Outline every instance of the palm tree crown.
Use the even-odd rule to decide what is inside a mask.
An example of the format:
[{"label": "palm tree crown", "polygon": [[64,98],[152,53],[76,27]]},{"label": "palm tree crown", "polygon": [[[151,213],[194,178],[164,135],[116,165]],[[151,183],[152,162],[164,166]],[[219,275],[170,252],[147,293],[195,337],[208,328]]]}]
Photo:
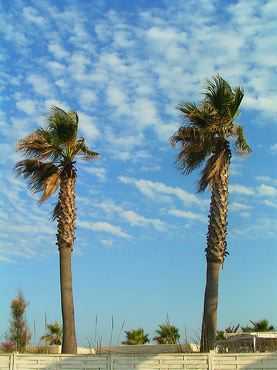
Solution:
[{"label": "palm tree crown", "polygon": [[183,101],[176,107],[183,115],[186,125],[180,127],[178,131],[172,136],[171,143],[173,147],[178,143],[182,146],[176,160],[179,170],[184,174],[188,174],[195,169],[206,163],[198,184],[198,191],[202,193],[208,186],[212,189],[216,187],[220,170],[223,164],[230,161],[231,153],[227,138],[235,138],[235,151],[240,154],[248,154],[250,150],[243,133],[243,128],[239,125],[234,124],[234,121],[237,117],[239,113],[239,107],[244,95],[243,91],[239,86],[233,90],[228,83],[219,76],[215,76],[211,82],[208,79],[203,101],[198,106],[194,103]]},{"label": "palm tree crown", "polygon": [[[27,180],[30,188],[34,193],[41,192],[40,203],[46,200],[53,195],[59,186],[63,177],[74,176],[76,170],[74,166],[74,158],[79,155],[82,159],[88,160],[96,158],[99,154],[89,149],[85,143],[84,138],[77,138],[78,128],[78,114],[74,111],[66,112],[56,106],[52,106],[50,115],[46,117],[46,121],[47,125],[46,129],[40,128],[18,142],[17,147],[17,151],[21,151],[28,158],[17,163],[15,167],[17,174]],[[52,215],[56,218],[59,210],[56,207]]]},{"label": "palm tree crown", "polygon": [[62,341],[63,331],[62,326],[56,321],[53,323],[47,324],[46,327],[47,331],[40,339],[45,341],[50,345],[61,345]]},{"label": "palm tree crown", "polygon": [[125,332],[127,339],[124,343],[123,341],[122,344],[133,345],[144,344],[149,342],[148,334],[145,334],[143,327],[138,329],[133,329]]},{"label": "palm tree crown", "polygon": [[156,330],[157,335],[153,338],[158,344],[176,344],[180,338],[179,329],[176,327],[168,323],[163,324],[159,325],[159,329]]}]

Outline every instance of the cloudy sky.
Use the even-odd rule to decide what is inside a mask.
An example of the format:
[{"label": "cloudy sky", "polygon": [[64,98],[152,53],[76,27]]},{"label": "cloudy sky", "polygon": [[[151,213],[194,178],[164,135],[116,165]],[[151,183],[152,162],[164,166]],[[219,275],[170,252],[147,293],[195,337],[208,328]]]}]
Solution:
[{"label": "cloudy sky", "polygon": [[87,338],[94,336],[94,319],[98,315],[98,333],[106,343],[110,334],[111,314],[115,319],[115,338],[124,319],[126,329],[142,327],[153,337],[155,329],[168,315],[172,323],[179,327],[183,335],[196,338],[200,331],[205,273],[204,251],[206,239],[209,192],[199,195],[195,193],[197,173],[186,177],[179,174],[174,166],[176,152],[169,146],[169,138],[181,124],[181,118],[175,108],[181,99],[199,102],[206,79],[218,73],[233,86],[242,85],[245,91],[238,123],[242,124],[253,153],[243,160],[233,156],[231,168],[228,246],[230,254],[225,263],[220,282],[219,327],[266,318],[276,325],[277,243],[277,101],[276,86],[277,2],[273,0],[239,0],[235,1],[207,0],[97,0],[85,1],[10,0],[1,2],[1,40],[0,63],[1,87],[0,138],[1,142],[0,201],[0,268],[1,274],[0,341],[7,327],[10,301],[21,288],[30,302],[27,315],[31,328],[36,321],[36,341],[42,333],[45,312],[49,321],[60,320],[60,307],[57,250],[55,244],[55,224],[48,218],[56,198],[41,206],[37,204],[38,197],[29,193],[25,183],[15,178],[12,168],[21,157],[15,152],[16,141],[44,123],[44,117],[53,103],[64,109],[77,109],[80,119],[80,135],[84,136],[92,149],[101,153],[100,159],[91,163],[78,163],[77,206],[77,236],[73,259],[74,288],[78,343],[87,346]]}]

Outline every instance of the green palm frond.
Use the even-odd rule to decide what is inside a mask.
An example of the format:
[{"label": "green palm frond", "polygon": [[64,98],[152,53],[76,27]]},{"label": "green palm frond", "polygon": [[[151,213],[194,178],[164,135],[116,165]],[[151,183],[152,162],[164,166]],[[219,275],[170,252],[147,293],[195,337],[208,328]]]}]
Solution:
[{"label": "green palm frond", "polygon": [[188,174],[203,164],[203,163],[211,154],[215,145],[215,138],[210,134],[208,130],[201,130],[194,127],[188,126],[185,127],[181,126],[177,132],[171,137],[170,141],[172,146],[175,147],[177,143],[180,143],[180,151],[177,157],[175,162],[180,172],[184,174]]},{"label": "green palm frond", "polygon": [[239,107],[244,96],[244,92],[242,88],[240,87],[236,87],[233,92],[231,101],[228,106],[228,110],[230,119],[232,122],[236,119],[239,114]]},{"label": "green palm frond", "polygon": [[207,80],[205,93],[204,91],[205,100],[210,104],[222,114],[226,114],[227,110],[227,106],[229,105],[232,100],[233,93],[232,89],[228,83],[221,77],[217,75],[213,77],[212,82],[211,80]]},{"label": "green palm frond", "polygon": [[53,142],[57,144],[64,144],[69,143],[76,140],[77,136],[78,124],[78,114],[74,111],[70,111],[67,113],[61,109],[55,106],[51,106],[51,114],[46,117],[47,125],[48,123],[47,130],[50,134]]}]

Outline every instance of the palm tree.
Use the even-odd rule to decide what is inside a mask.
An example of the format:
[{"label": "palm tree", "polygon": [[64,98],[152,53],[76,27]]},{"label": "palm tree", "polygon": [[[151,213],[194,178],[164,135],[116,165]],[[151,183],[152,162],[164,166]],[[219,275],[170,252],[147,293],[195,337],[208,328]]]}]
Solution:
[{"label": "palm tree", "polygon": [[63,331],[62,326],[56,321],[53,323],[47,324],[46,327],[47,331],[41,338],[41,340],[43,340],[49,344],[50,345],[61,345],[62,341]]},{"label": "palm tree", "polygon": [[159,329],[156,330],[157,336],[156,336],[152,339],[154,340],[159,344],[176,344],[180,338],[179,329],[176,327],[168,323],[163,324],[159,325]]},{"label": "palm tree", "polygon": [[207,264],[206,284],[201,337],[201,352],[207,352],[215,346],[217,315],[219,271],[224,262],[225,257],[228,253],[226,240],[227,230],[228,190],[229,167],[232,154],[228,138],[235,139],[235,151],[240,154],[248,154],[250,150],[243,133],[243,128],[239,125],[235,125],[234,121],[239,113],[239,107],[244,95],[243,91],[239,86],[233,90],[227,82],[219,76],[215,76],[212,81],[208,80],[203,99],[199,106],[193,103],[183,101],[177,107],[185,120],[186,126],[181,126],[171,139],[171,144],[174,148],[179,142],[180,149],[176,162],[181,173],[186,175],[205,164],[198,183],[198,192],[202,192],[208,187],[211,192],[211,197],[207,238],[206,256]]},{"label": "palm tree", "polygon": [[131,345],[145,344],[149,342],[149,337],[148,339],[149,334],[145,334],[143,327],[138,329],[134,329],[127,331],[125,331],[126,337],[127,337],[125,342],[122,342],[122,344]]},{"label": "palm tree", "polygon": [[50,114],[46,118],[46,128],[39,128],[17,143],[17,151],[23,152],[27,159],[18,162],[15,166],[17,175],[26,179],[32,192],[36,193],[38,192],[42,193],[39,202],[41,203],[48,199],[59,187],[59,192],[58,201],[53,211],[53,219],[57,219],[57,244],[59,252],[60,270],[61,303],[63,323],[63,330],[62,353],[76,353],[77,349],[75,329],[74,311],[72,287],[71,257],[74,241],[76,212],[75,203],[75,187],[77,172],[75,165],[75,161],[77,156],[87,160],[95,159],[99,154],[90,150],[85,143],[84,138],[78,138],[78,114],[74,111],[66,112],[56,106],[52,106]]},{"label": "palm tree", "polygon": [[217,330],[216,341],[222,340],[226,339],[225,334],[226,333],[237,333],[240,326],[240,324],[238,324],[236,325],[228,326],[224,331],[222,330]]},{"label": "palm tree", "polygon": [[268,320],[266,319],[262,319],[260,320],[255,322],[250,320],[251,326],[242,327],[242,331],[245,332],[263,332],[274,331],[275,329],[276,328],[272,325],[270,325]]}]

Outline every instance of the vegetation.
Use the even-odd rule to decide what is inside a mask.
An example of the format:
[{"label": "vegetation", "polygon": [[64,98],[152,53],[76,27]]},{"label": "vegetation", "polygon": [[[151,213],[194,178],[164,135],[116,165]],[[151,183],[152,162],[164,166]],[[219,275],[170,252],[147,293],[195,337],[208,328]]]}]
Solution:
[{"label": "vegetation", "polygon": [[179,329],[176,327],[167,322],[167,323],[159,325],[159,329],[158,329],[155,331],[157,335],[153,338],[158,344],[176,344],[180,338]]},{"label": "vegetation", "polygon": [[84,138],[78,138],[78,114],[74,111],[66,112],[56,106],[52,106],[50,114],[46,118],[46,128],[40,128],[18,142],[17,146],[17,150],[24,153],[26,159],[17,163],[15,167],[17,175],[26,179],[30,188],[34,193],[38,192],[42,194],[40,198],[40,204],[53,195],[59,187],[59,194],[58,201],[53,211],[53,219],[57,219],[57,244],[59,252],[60,262],[60,276],[61,298],[63,325],[63,330],[62,353],[77,353],[77,347],[75,329],[74,310],[72,288],[71,255],[73,248],[74,241],[76,212],[75,203],[75,187],[77,172],[75,165],[76,157],[80,157],[86,160],[91,160],[97,157],[98,153],[90,150],[85,143]]},{"label": "vegetation", "polygon": [[131,345],[145,344],[149,342],[149,337],[148,339],[149,334],[145,334],[144,329],[142,328],[137,328],[139,329],[134,329],[127,331],[125,331],[126,337],[126,341],[122,342],[122,344]]},{"label": "vegetation", "polygon": [[47,344],[52,345],[61,345],[62,341],[63,331],[62,326],[56,321],[53,323],[47,324],[46,327],[47,331],[41,338],[41,340],[45,341]]},{"label": "vegetation", "polygon": [[7,352],[11,351],[13,348],[20,352],[23,352],[29,343],[31,338],[31,334],[26,321],[26,310],[28,303],[25,298],[22,291],[19,290],[16,297],[12,301],[10,307],[11,312],[10,314],[11,316],[9,328],[5,336],[8,342],[2,344],[2,348]]},{"label": "vegetation", "polygon": [[224,330],[218,330],[217,333],[216,337],[216,341],[222,340],[226,339],[225,338],[224,334],[227,333],[237,333],[240,327],[240,324],[235,325],[229,326],[223,331]]},{"label": "vegetation", "polygon": [[202,192],[208,187],[211,192],[211,197],[207,238],[206,256],[207,264],[206,283],[200,348],[202,352],[206,352],[214,348],[216,337],[219,271],[227,254],[227,244],[226,240],[227,230],[228,192],[229,167],[232,154],[230,146],[229,139],[235,139],[235,151],[239,154],[248,154],[250,150],[243,133],[243,127],[233,124],[239,113],[239,107],[244,95],[243,91],[239,86],[233,90],[227,82],[219,76],[215,76],[212,81],[208,80],[204,94],[204,98],[198,106],[194,103],[183,101],[176,107],[181,113],[186,125],[180,127],[171,139],[172,146],[180,145],[180,150],[176,160],[177,166],[181,173],[186,175],[204,164],[198,184],[198,192]]},{"label": "vegetation", "polygon": [[251,326],[242,327],[242,331],[245,332],[265,332],[272,331],[276,330],[274,326],[269,324],[269,321],[266,319],[262,319],[260,320],[255,322],[250,320]]}]

